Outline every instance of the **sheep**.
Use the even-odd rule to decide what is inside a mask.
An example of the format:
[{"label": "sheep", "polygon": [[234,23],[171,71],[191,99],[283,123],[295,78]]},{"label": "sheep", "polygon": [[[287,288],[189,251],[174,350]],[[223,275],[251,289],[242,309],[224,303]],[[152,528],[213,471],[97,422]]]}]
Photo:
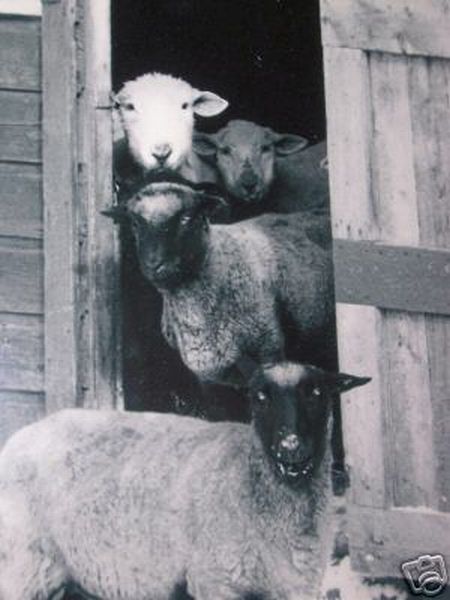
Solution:
[{"label": "sheep", "polygon": [[194,152],[216,167],[218,176],[228,193],[231,207],[231,220],[238,220],[271,211],[285,213],[320,208],[328,217],[329,192],[325,141],[309,147],[306,138],[290,134],[280,134],[249,121],[239,120],[232,120],[215,134],[195,133],[193,144]]},{"label": "sheep", "polygon": [[248,374],[249,361],[258,364],[290,357],[327,367],[335,357],[335,319],[331,252],[310,240],[304,231],[302,215],[268,215],[229,225],[209,225],[207,217],[221,201],[218,197],[191,188],[185,182],[149,182],[131,196],[126,205],[118,205],[104,213],[118,220],[130,221],[136,241],[138,258],[142,274],[161,292],[163,300],[162,330],[169,344],[178,350],[184,363],[201,381],[241,385]]},{"label": "sheep", "polygon": [[[208,166],[191,152],[192,136],[195,116],[210,117],[220,114],[229,105],[223,98],[210,92],[194,89],[189,83],[166,74],[150,73],[126,83],[113,98],[114,136],[114,173],[119,201],[126,197],[128,188],[142,180],[147,172],[163,169],[182,173],[191,179],[214,180],[215,176],[208,174]],[[124,383],[129,404],[135,408],[149,408],[149,401],[146,392],[153,373],[157,373],[157,380],[161,393],[154,396],[165,406],[192,401],[200,391],[196,380],[180,362],[178,357],[159,334],[158,327],[162,308],[159,296],[140,275],[134,250],[134,244],[128,227],[123,227],[121,233],[123,256],[123,285],[125,289],[135,290],[135,294],[126,294],[124,302],[124,326],[127,332],[127,343],[124,347]],[[144,319],[139,317],[142,305],[148,307]],[[162,388],[167,388],[164,399]],[[151,344],[147,341],[152,333]],[[177,378],[172,376],[173,371],[177,373]]]},{"label": "sheep", "polygon": [[183,80],[169,75],[154,72],[146,74],[125,83],[113,99],[116,116],[115,120],[114,171],[119,188],[141,177],[143,172],[159,170],[176,171],[189,178],[194,180],[206,177],[205,171],[200,174],[196,173],[196,166],[202,165],[191,152],[194,123],[194,116],[211,117],[219,114],[227,108],[228,102],[216,94],[206,91],[199,91]]},{"label": "sheep", "polygon": [[257,598],[291,600],[318,598],[322,574],[330,553],[328,515],[330,511],[328,425],[332,392],[345,391],[368,382],[369,378],[330,373],[304,364],[284,363],[259,368],[248,385],[253,424],[209,423],[190,417],[169,414],[116,412],[75,409],[61,411],[19,431],[8,441],[0,456],[0,600],[35,600],[61,594],[70,584],[92,597],[113,600],[164,600],[176,598],[183,588],[197,600]]}]

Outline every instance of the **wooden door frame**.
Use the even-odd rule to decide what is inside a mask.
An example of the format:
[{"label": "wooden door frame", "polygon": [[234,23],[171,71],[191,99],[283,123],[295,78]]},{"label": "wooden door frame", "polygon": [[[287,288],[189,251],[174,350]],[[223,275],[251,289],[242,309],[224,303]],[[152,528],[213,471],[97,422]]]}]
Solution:
[{"label": "wooden door frame", "polygon": [[100,212],[111,204],[113,195],[112,172],[112,127],[110,105],[111,75],[110,4],[107,0],[43,0],[42,21],[43,101],[43,183],[44,207],[45,299],[45,366],[46,404],[48,412],[71,406],[123,408],[123,398],[121,382],[120,327],[119,246],[117,229]]}]

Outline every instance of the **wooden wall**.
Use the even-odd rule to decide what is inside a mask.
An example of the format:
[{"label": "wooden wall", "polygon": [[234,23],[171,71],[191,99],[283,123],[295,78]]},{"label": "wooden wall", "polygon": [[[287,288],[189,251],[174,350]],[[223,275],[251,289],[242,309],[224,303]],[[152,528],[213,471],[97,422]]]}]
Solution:
[{"label": "wooden wall", "polygon": [[13,431],[43,415],[45,410],[44,381],[43,299],[43,253],[42,249],[43,219],[41,148],[41,99],[40,18],[0,15],[0,49],[2,57],[0,64],[0,446]]},{"label": "wooden wall", "polygon": [[334,245],[340,368],[353,373],[373,377],[371,384],[344,396],[343,406],[346,456],[351,468],[351,546],[353,563],[367,573],[400,576],[400,563],[427,553],[442,553],[450,564],[450,221],[450,36],[449,0],[372,0],[322,0],[322,16]]}]

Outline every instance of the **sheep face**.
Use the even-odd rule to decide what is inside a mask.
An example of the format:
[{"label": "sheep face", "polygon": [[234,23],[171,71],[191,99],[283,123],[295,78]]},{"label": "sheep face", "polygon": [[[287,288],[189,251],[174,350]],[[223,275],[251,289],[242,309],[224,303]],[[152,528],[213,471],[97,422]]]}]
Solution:
[{"label": "sheep face", "polygon": [[275,162],[276,156],[285,156],[301,150],[307,145],[307,140],[299,136],[278,134],[268,128],[257,125],[251,122],[239,120],[233,120],[215,135],[195,134],[193,145],[194,151],[207,160],[214,160],[218,171],[228,192],[235,198],[247,203],[253,203],[258,202],[265,198],[274,178]]},{"label": "sheep face", "polygon": [[370,379],[344,374],[334,374],[315,367],[289,363],[282,363],[256,371],[250,385],[250,392],[253,420],[262,443],[277,476],[287,484],[297,487],[306,487],[320,468],[328,442],[328,422],[331,411],[332,399],[334,395],[367,383]]},{"label": "sheep face", "polygon": [[196,90],[183,80],[157,73],[142,76],[132,81],[127,82],[114,98],[114,105],[118,110],[120,119],[128,144],[130,152],[136,162],[146,171],[151,171],[164,169],[177,170],[187,158],[191,150],[194,119],[194,115],[209,117],[219,114],[228,106],[227,102],[215,94]]},{"label": "sheep face", "polygon": [[151,183],[129,200],[127,209],[136,243],[140,267],[145,277],[160,289],[172,289],[181,283],[191,279],[196,275],[207,253],[209,232],[207,216],[210,207],[221,200],[204,193],[198,192],[186,186],[168,183]]}]

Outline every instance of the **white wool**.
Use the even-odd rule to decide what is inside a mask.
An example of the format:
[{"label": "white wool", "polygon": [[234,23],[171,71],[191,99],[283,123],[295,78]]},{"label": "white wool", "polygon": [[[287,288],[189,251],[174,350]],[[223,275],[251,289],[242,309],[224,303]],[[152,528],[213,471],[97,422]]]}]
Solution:
[{"label": "white wool", "polygon": [[[120,112],[122,126],[127,137],[130,151],[137,163],[149,170],[157,168],[158,163],[154,155],[160,147],[167,145],[172,151],[167,163],[168,168],[177,169],[185,159],[190,151],[194,120],[194,112],[192,104],[197,91],[189,84],[182,80],[168,75],[154,73],[144,75],[126,83],[120,91],[117,97],[121,105]],[[135,110],[129,110],[125,107],[129,104],[133,104]]]}]

